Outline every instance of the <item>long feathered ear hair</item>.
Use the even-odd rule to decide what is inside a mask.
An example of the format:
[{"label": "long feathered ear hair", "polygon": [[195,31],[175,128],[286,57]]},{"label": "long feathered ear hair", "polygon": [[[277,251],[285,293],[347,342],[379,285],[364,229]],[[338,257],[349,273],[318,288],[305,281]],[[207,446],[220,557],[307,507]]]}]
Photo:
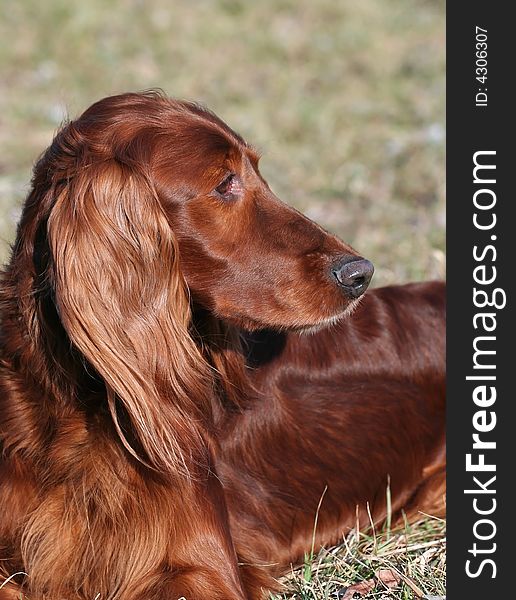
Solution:
[{"label": "long feathered ear hair", "polygon": [[[180,271],[178,251],[170,224],[149,177],[136,160],[114,158],[96,159],[82,159],[66,182],[53,187],[54,198],[47,225],[47,231],[56,308],[65,330],[71,341],[104,380],[110,412],[121,440],[129,452],[153,468],[170,473],[191,474],[191,465],[205,456],[202,421],[209,407],[211,388],[210,371],[189,333],[190,313],[188,292]],[[127,436],[127,420],[131,425]]]}]

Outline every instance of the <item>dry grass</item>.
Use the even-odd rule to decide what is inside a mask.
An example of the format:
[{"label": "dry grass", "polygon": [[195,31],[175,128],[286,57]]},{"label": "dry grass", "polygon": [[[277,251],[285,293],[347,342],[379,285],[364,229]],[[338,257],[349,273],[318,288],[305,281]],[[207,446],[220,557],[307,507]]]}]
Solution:
[{"label": "dry grass", "polygon": [[[346,591],[353,598],[352,585],[364,581],[371,582],[372,590],[363,596],[355,592],[356,598],[383,600],[407,600],[417,598],[445,598],[445,576],[446,552],[445,522],[440,519],[423,516],[420,521],[392,530],[386,528],[380,532],[372,530],[365,532],[352,531],[339,546],[323,550],[317,555],[282,580],[286,588],[284,593],[270,597],[276,600],[336,600],[345,596]],[[381,569],[400,581],[391,588],[381,580],[389,579],[380,574]]]},{"label": "dry grass", "polygon": [[[262,171],[278,195],[343,238],[376,264],[375,285],[444,277],[444,0],[263,0],[257,3],[243,0],[111,0],[1,1],[0,48],[0,262],[5,259],[30,177],[31,166],[65,116],[74,116],[103,95],[158,86],[171,95],[203,101],[263,151]],[[431,519],[389,537],[377,532],[375,545],[367,535],[350,536],[341,548],[326,551],[287,579],[288,591],[282,598],[326,599],[342,585],[373,574],[379,564],[392,564],[427,593],[444,594],[444,524]],[[415,598],[405,583],[389,593],[376,590],[374,598]]]}]

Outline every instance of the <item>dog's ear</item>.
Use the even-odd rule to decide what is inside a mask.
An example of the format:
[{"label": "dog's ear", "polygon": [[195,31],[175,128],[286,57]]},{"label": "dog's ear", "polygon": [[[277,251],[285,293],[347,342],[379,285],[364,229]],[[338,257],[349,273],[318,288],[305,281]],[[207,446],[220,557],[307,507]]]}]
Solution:
[{"label": "dog's ear", "polygon": [[[57,310],[69,338],[105,381],[110,409],[121,440],[130,452],[156,469],[185,473],[204,451],[199,425],[208,406],[211,381],[208,369],[189,333],[190,313],[188,294],[180,269],[177,245],[165,212],[148,177],[136,168],[112,159],[83,166],[57,194],[48,221],[47,230],[50,249]],[[126,436],[127,426],[119,419],[120,402],[129,418],[131,434]],[[131,436],[137,440],[138,451],[129,440]]]}]

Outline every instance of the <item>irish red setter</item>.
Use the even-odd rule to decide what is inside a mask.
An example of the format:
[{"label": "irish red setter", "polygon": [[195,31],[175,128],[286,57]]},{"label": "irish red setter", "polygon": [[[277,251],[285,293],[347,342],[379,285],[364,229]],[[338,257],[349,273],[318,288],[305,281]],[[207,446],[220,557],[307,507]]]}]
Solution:
[{"label": "irish red setter", "polygon": [[102,100],[63,128],[37,163],[10,260],[1,281],[0,398],[0,597],[39,600],[257,600],[277,585],[274,578],[311,548],[315,517],[320,501],[315,546],[337,542],[356,524],[385,519],[388,480],[394,513],[441,510],[444,484],[444,287],[435,282],[366,290],[374,267],[350,247],[277,199],[259,172],[257,152],[211,112],[194,104],[172,100],[157,93],[124,94]]}]

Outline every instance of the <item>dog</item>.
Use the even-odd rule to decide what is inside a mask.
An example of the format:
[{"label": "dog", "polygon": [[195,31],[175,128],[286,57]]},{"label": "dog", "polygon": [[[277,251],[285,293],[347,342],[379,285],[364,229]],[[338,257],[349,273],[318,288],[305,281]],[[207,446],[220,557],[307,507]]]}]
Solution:
[{"label": "dog", "polygon": [[367,290],[374,266],[346,244],[279,200],[259,172],[257,151],[213,113],[196,104],[170,99],[158,91],[105,97],[62,128],[37,163],[10,259],[2,274],[0,289],[0,572],[0,599],[26,597],[30,600],[205,600],[257,600],[277,586],[276,578],[311,549],[341,540],[356,524],[380,523],[387,515],[387,487],[392,499],[392,517],[422,511],[441,514],[444,509],[445,341],[445,296],[443,282],[426,282]]}]

